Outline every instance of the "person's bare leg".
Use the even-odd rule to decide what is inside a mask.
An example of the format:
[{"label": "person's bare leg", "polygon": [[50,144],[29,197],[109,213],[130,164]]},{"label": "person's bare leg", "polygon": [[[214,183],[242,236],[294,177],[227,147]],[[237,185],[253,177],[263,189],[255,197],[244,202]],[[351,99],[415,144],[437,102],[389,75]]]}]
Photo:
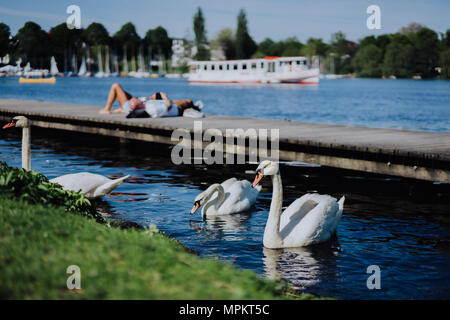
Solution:
[{"label": "person's bare leg", "polygon": [[104,114],[109,114],[113,103],[114,103],[116,96],[116,83],[114,83],[111,87],[109,92],[107,102],[105,107],[99,111],[99,113]]},{"label": "person's bare leg", "polygon": [[128,98],[126,93],[118,83],[114,83],[111,87],[105,108],[102,109],[98,112],[104,114],[108,114],[111,112],[111,108],[115,100],[117,99],[120,105],[118,109],[113,112],[123,112],[122,108],[122,104],[126,102]]}]

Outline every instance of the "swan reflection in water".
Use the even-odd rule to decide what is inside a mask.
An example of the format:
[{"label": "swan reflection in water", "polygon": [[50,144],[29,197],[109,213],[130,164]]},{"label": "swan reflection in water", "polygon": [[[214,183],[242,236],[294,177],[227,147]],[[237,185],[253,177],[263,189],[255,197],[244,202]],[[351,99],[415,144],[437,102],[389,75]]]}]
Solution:
[{"label": "swan reflection in water", "polygon": [[249,223],[247,223],[251,216],[251,214],[247,212],[243,213],[237,213],[229,215],[209,216],[206,217],[202,220],[190,220],[190,226],[193,230],[197,231],[197,235],[201,237],[207,236],[209,238],[213,237],[219,240],[236,241],[243,241],[247,239],[246,235],[249,230]]},{"label": "swan reflection in water", "polygon": [[263,247],[263,259],[265,276],[269,279],[283,279],[287,281],[296,289],[302,291],[316,285],[320,282],[326,282],[330,279],[334,279],[339,278],[337,274],[330,274],[330,270],[336,270],[335,266],[339,251],[337,240],[334,239],[325,243],[307,247],[276,249],[270,249]]}]

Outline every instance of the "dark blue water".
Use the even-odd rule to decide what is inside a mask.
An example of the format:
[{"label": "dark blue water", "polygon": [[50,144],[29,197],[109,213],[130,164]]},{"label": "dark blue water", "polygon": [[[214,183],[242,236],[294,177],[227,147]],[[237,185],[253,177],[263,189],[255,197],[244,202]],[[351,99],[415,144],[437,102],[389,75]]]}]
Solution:
[{"label": "dark blue water", "polygon": [[105,104],[110,85],[117,80],[127,91],[136,96],[149,96],[156,91],[166,92],[170,98],[177,99],[190,98],[194,100],[202,100],[205,104],[205,112],[211,114],[262,118],[285,119],[312,122],[403,129],[434,131],[450,131],[450,81],[435,80],[431,81],[364,79],[321,80],[319,86],[279,85],[193,85],[182,79],[139,79],[117,78],[100,79],[94,78],[58,78],[55,85],[18,84],[18,78],[0,78],[0,98],[31,99],[103,106]]},{"label": "dark blue water", "polygon": [[[317,191],[339,197],[344,193],[347,198],[343,217],[339,225],[336,240],[318,246],[289,250],[268,250],[263,248],[262,239],[271,199],[271,185],[266,182],[255,207],[248,212],[204,221],[198,216],[189,214],[195,196],[211,184],[233,177],[252,179],[254,174],[245,174],[256,166],[175,166],[168,161],[169,148],[156,151],[153,145],[117,144],[114,139],[97,142],[91,138],[77,137],[58,137],[53,133],[43,133],[33,130],[32,168],[45,174],[50,178],[72,172],[89,171],[112,177],[130,174],[130,178],[97,205],[112,219],[136,222],[145,226],[155,224],[158,228],[204,256],[228,261],[241,268],[250,269],[267,277],[286,279],[299,290],[323,296],[330,296],[347,299],[450,299],[450,250],[449,187],[444,185],[412,183],[401,179],[359,175],[355,173],[324,168],[285,164],[281,166],[284,188],[285,206],[306,192]],[[20,132],[6,134],[4,130],[0,142],[0,159],[13,166],[20,166]],[[381,270],[381,290],[368,290],[366,269],[371,265],[378,265]]]},{"label": "dark blue water", "polygon": [[[330,242],[317,246],[292,250],[267,250],[262,247],[262,238],[271,199],[271,187],[267,180],[255,207],[246,213],[204,221],[198,216],[188,214],[195,196],[211,184],[233,177],[252,179],[254,174],[245,173],[255,169],[255,165],[237,166],[177,166],[170,163],[170,148],[134,143],[120,143],[115,139],[85,137],[79,135],[67,136],[33,129],[32,144],[32,169],[44,173],[50,178],[73,172],[87,171],[113,177],[130,174],[131,178],[97,204],[112,219],[136,222],[145,226],[155,224],[158,228],[204,256],[228,261],[241,268],[250,269],[266,277],[286,279],[299,290],[323,296],[331,296],[344,299],[450,299],[450,190],[448,185],[416,182],[396,178],[382,177],[320,167],[286,163],[281,166],[284,189],[285,206],[306,192],[316,191],[338,197],[345,194],[346,199],[344,214],[337,231],[337,238]],[[352,124],[431,130],[449,130],[448,109],[449,82],[354,80],[322,81],[318,88],[278,87],[191,86],[180,80],[148,79],[120,79],[124,86],[140,96],[155,90],[164,90],[176,98],[190,97],[203,100],[210,113],[239,115],[281,118],[285,117],[281,108],[288,100],[298,111],[294,116],[299,120],[344,123],[353,118]],[[106,95],[104,91],[114,79],[58,79],[56,86],[20,86],[7,78],[0,86],[0,97],[49,100],[102,105]],[[343,112],[342,100],[353,101],[355,109],[368,107],[363,97],[374,96],[373,89],[399,93],[411,86],[410,93],[418,89],[419,84],[430,94],[422,95],[417,91],[407,103],[405,96],[394,103],[385,95],[377,99],[382,102],[368,102],[372,109],[367,110],[374,118],[354,112]],[[0,159],[13,166],[20,166],[20,130],[0,131]],[[367,269],[371,265],[378,265],[381,270],[381,290],[369,290],[366,285]],[[244,102],[252,107],[244,108],[226,101]],[[262,96],[271,102],[279,101],[272,107],[264,104]],[[420,101],[434,106],[421,109]],[[439,110],[444,111],[439,118],[431,116]],[[373,107],[378,103],[383,106],[378,113]],[[389,111],[397,120],[388,122]],[[400,116],[404,108],[415,110]],[[422,114],[426,121],[416,120],[417,114]]]}]

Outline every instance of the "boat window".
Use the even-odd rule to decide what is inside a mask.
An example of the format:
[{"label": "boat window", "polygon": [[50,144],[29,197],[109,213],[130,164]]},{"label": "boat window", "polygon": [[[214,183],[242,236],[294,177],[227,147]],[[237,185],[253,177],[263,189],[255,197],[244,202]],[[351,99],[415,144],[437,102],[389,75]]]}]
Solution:
[{"label": "boat window", "polygon": [[237,70],[238,69],[238,65],[236,64],[234,64],[233,67],[234,70]]},{"label": "boat window", "polygon": [[247,64],[243,64],[242,67],[243,70],[246,70],[247,68]]},{"label": "boat window", "polygon": [[264,62],[261,62],[261,69],[264,69]]},{"label": "boat window", "polygon": [[296,62],[297,65],[300,65],[300,61],[298,59]]},{"label": "boat window", "polygon": [[207,70],[207,65],[204,65],[204,70]]},{"label": "boat window", "polygon": [[219,70],[223,70],[223,65],[219,65]]},{"label": "boat window", "polygon": [[258,67],[257,66],[256,63],[252,63],[251,65],[251,69],[254,70]]},{"label": "boat window", "polygon": [[226,66],[227,71],[228,70],[230,70],[230,65],[228,63]]},{"label": "boat window", "polygon": [[211,65],[211,70],[215,70],[215,65]]}]

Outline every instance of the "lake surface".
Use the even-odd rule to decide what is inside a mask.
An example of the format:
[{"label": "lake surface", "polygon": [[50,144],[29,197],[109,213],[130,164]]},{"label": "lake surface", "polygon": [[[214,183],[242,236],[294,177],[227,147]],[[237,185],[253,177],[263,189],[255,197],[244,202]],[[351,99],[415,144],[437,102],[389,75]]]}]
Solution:
[{"label": "lake surface", "polygon": [[[195,196],[211,184],[233,177],[252,180],[255,165],[208,166],[204,165],[176,166],[170,162],[170,148],[135,142],[119,143],[118,139],[59,133],[33,129],[32,144],[32,169],[43,173],[51,178],[68,173],[87,171],[113,177],[131,174],[130,178],[97,204],[112,219],[136,222],[144,226],[152,224],[203,256],[228,261],[238,267],[251,270],[270,278],[284,278],[299,290],[323,296],[331,296],[344,299],[450,299],[450,185],[428,183],[293,163],[282,163],[281,168],[285,206],[306,192],[316,191],[336,197],[346,196],[344,213],[334,240],[317,246],[292,250],[269,250],[262,247],[262,239],[271,199],[270,180],[263,181],[263,190],[254,208],[245,213],[203,221],[200,216],[189,214]],[[119,79],[126,89],[139,95],[148,95],[153,90],[167,91],[175,98],[189,97],[204,100],[207,113],[275,118],[294,117],[298,120],[441,131],[449,130],[449,83],[441,81],[391,81],[351,79],[322,81],[318,87],[192,86],[181,80],[159,79]],[[0,94],[1,98],[36,99],[103,106],[107,89],[114,79],[58,79],[55,86],[19,86],[16,79],[0,79]],[[0,159],[12,166],[20,166],[20,130],[0,131]],[[381,290],[367,289],[367,267],[377,265],[381,270]],[[376,102],[366,102],[364,97],[376,97],[372,90],[385,92]],[[359,110],[367,108],[367,112],[346,111],[345,100]],[[242,108],[242,101],[249,107]]]},{"label": "lake surface", "polygon": [[145,79],[111,78],[104,79],[90,78],[58,78],[55,85],[18,84],[18,78],[0,78],[0,98],[29,99],[103,106],[106,102],[110,85],[117,81],[123,86],[125,90],[136,96],[149,96],[156,91],[166,92],[170,98],[177,99],[189,98],[203,101],[205,105],[204,111],[209,114],[292,120],[311,122],[403,129],[434,131],[450,131],[450,81],[432,80],[428,81],[406,80],[357,79],[321,80],[318,86],[284,85],[196,85],[190,84],[184,79]]}]

